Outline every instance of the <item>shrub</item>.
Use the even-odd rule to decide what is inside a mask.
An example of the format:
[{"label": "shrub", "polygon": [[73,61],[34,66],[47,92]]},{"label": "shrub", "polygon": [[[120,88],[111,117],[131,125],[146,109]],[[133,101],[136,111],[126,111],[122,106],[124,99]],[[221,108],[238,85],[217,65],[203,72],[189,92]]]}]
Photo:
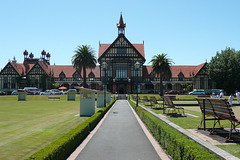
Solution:
[{"label": "shrub", "polygon": [[160,144],[173,159],[188,159],[192,160],[199,159],[219,159],[216,155],[212,154],[193,141],[189,139],[184,135],[179,132],[167,124],[151,114],[140,107],[136,107],[136,106],[132,101],[128,101],[135,110],[139,116],[143,121],[149,129],[153,135]]}]

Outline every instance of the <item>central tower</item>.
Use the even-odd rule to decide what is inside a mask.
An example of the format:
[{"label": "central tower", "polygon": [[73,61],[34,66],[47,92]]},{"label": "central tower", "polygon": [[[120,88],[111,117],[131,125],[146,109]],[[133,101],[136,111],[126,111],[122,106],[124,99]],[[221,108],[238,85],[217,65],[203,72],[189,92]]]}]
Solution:
[{"label": "central tower", "polygon": [[[125,36],[125,30],[126,24],[124,23],[122,13],[121,13],[119,22],[117,25],[118,31],[118,35],[116,39],[110,44],[99,44],[99,52],[98,61],[100,65],[100,76],[102,82],[104,82],[107,87],[108,91],[115,93],[125,94],[126,93],[136,93],[137,89],[137,82],[142,82],[142,70],[142,66],[145,61],[144,44],[132,44]],[[133,67],[135,66],[136,62],[140,63],[141,67],[137,70]]]},{"label": "central tower", "polygon": [[125,32],[126,23],[124,24],[122,16],[122,12],[120,18],[118,25],[117,23],[118,33],[118,35],[123,34],[124,36]]}]

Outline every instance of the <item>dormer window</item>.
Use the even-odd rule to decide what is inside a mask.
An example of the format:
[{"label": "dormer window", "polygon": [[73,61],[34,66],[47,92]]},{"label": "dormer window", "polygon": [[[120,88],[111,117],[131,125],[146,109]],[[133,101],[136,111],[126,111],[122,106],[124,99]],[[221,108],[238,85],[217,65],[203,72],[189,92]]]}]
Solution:
[{"label": "dormer window", "polygon": [[93,81],[95,77],[96,76],[92,73],[94,72],[90,72],[88,76],[90,81]]},{"label": "dormer window", "polygon": [[76,71],[73,75],[73,80],[76,81],[80,81],[81,79],[81,75],[77,72]]},{"label": "dormer window", "polygon": [[60,81],[64,81],[65,76],[66,77],[64,73],[62,71],[59,75]]},{"label": "dormer window", "polygon": [[181,71],[178,75],[178,81],[183,81],[184,76],[182,72]]},{"label": "dormer window", "polygon": [[155,73],[151,72],[149,78],[150,76],[150,80],[153,81],[154,79],[154,74]]}]

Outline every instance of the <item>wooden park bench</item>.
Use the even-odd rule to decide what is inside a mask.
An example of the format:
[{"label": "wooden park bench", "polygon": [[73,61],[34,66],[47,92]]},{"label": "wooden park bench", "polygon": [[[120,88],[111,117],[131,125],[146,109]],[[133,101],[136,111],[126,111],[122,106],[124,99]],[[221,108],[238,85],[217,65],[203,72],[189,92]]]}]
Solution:
[{"label": "wooden park bench", "polygon": [[136,96],[134,95],[132,95],[132,99],[135,101],[136,100]]},{"label": "wooden park bench", "polygon": [[48,97],[48,100],[60,100],[60,97]]},{"label": "wooden park bench", "polygon": [[[165,109],[168,110],[168,114],[170,110],[171,111],[173,112],[171,113],[176,113],[177,115],[177,113],[185,115],[184,114],[184,108],[179,106],[174,105],[174,104],[171,98],[167,96],[163,96],[162,99],[163,97],[163,113],[165,113]],[[181,110],[182,112],[182,113],[180,112]],[[165,107],[166,106],[168,107]]]},{"label": "wooden park bench", "polygon": [[166,95],[162,97],[170,98],[172,100],[176,100],[176,96],[172,95]]},{"label": "wooden park bench", "polygon": [[[231,140],[232,131],[235,130],[238,134],[239,132],[236,128],[240,123],[240,119],[237,119],[235,116],[231,106],[226,99],[208,98],[202,98],[202,101],[201,98],[197,98],[198,102],[202,103],[203,111],[207,112],[206,111],[206,106],[210,106],[212,107],[212,111],[207,113],[208,115],[213,117],[217,119],[218,119],[219,123],[220,123],[220,120],[229,120],[231,124],[231,129],[230,129],[228,137],[225,138],[225,142],[229,142],[233,140]],[[217,122],[215,122],[211,131],[211,134],[215,133],[214,132],[215,126]],[[203,117],[204,119],[206,118],[204,117]],[[240,141],[239,139],[238,141]],[[206,113],[205,114],[206,116]]]},{"label": "wooden park bench", "polygon": [[[215,115],[214,111],[212,107],[212,105],[209,100],[209,98],[200,97],[196,98],[196,99],[200,107],[200,109],[202,114],[202,118],[200,123],[200,127],[199,125],[198,129],[202,129],[206,130],[206,121],[214,121],[214,126],[215,128],[216,124],[218,124],[220,128],[223,128],[220,123],[221,122],[219,121],[223,119],[220,119]],[[203,124],[203,129],[202,127]]]},{"label": "wooden park bench", "polygon": [[163,108],[163,104],[158,102],[159,101],[157,101],[155,96],[151,96],[150,99],[151,105],[152,103],[151,108],[155,107],[156,108]]},{"label": "wooden park bench", "polygon": [[142,102],[143,102],[145,106],[151,106],[152,105],[151,100],[150,102],[147,96],[143,96]]},{"label": "wooden park bench", "polygon": [[206,97],[210,98],[210,95],[199,95],[196,97]]}]

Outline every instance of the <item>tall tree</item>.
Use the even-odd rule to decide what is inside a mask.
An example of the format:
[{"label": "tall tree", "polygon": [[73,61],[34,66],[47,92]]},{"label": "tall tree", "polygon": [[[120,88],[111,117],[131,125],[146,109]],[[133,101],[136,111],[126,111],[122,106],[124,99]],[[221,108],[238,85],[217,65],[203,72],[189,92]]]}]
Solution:
[{"label": "tall tree", "polygon": [[172,77],[172,73],[170,67],[170,66],[173,62],[172,59],[167,58],[167,54],[163,53],[161,54],[160,54],[153,56],[152,60],[148,63],[152,63],[153,72],[160,78],[160,96],[163,96],[163,80],[166,79],[170,79]]},{"label": "tall tree", "polygon": [[86,80],[86,69],[88,68],[92,69],[96,67],[97,60],[96,59],[95,54],[94,56],[95,52],[89,45],[79,45],[75,51],[75,55],[72,56],[72,63],[75,68],[80,70],[80,72],[83,71],[83,85],[85,89],[87,87]]},{"label": "tall tree", "polygon": [[240,82],[239,84],[240,76],[240,52],[228,47],[224,50],[221,50],[221,52],[217,52],[216,55],[217,56],[212,57],[211,61],[209,62],[207,67],[207,71],[211,79],[216,82],[216,87],[220,89],[223,89],[229,94],[233,93],[236,89],[240,90]]}]

